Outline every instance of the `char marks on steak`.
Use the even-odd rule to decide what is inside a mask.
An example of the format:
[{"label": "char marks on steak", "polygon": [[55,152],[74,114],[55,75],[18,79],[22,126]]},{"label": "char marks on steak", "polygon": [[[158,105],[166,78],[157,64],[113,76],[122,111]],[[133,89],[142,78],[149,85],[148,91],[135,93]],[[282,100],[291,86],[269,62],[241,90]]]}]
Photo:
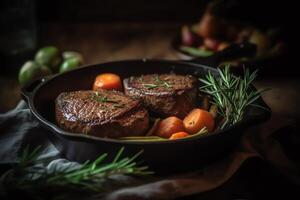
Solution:
[{"label": "char marks on steak", "polygon": [[163,117],[176,116],[180,118],[184,118],[188,113],[191,110],[196,106],[197,94],[197,82],[194,76],[186,75],[178,75],[171,73],[169,74],[154,74],[144,75],[137,77],[131,77],[124,80],[125,94],[132,97],[140,100],[144,103],[147,108]]},{"label": "char marks on steak", "polygon": [[61,93],[57,98],[55,103],[56,109],[56,121],[61,128],[67,131],[75,133],[82,133],[102,137],[116,138],[119,137],[143,135],[148,128],[149,120],[148,111],[144,108],[139,100],[136,100],[126,96],[122,93],[117,91],[103,90],[96,91],[78,91]]}]

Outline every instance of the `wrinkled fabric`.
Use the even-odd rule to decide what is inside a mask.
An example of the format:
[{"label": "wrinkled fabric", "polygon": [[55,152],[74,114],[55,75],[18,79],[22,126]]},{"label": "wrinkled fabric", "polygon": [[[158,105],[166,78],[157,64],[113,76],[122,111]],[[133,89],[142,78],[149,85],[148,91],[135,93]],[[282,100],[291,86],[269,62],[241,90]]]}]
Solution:
[{"label": "wrinkled fabric", "polygon": [[[102,194],[96,195],[93,199],[121,200],[146,199],[174,199],[180,197],[199,193],[214,189],[222,185],[235,174],[245,161],[255,158],[258,159],[263,159],[270,163],[295,183],[300,185],[300,179],[299,166],[287,156],[281,145],[271,134],[279,128],[289,125],[291,122],[274,117],[264,125],[251,128],[244,133],[240,143],[235,150],[224,158],[202,168],[197,171],[165,177],[155,177],[146,179],[123,176],[115,176],[110,179],[116,181],[124,187],[117,187],[107,194]],[[69,161],[60,157],[59,152],[51,142],[47,139],[44,128],[35,120],[24,102],[22,100],[15,109],[9,112],[0,115],[0,165],[5,164],[16,163],[21,149],[28,145],[33,146],[42,145],[41,152],[39,159],[47,159],[50,161],[44,167],[51,171],[54,170],[75,169],[81,166],[78,163]]]},{"label": "wrinkled fabric", "polygon": [[[66,168],[72,169],[73,168],[77,168],[79,164],[78,163],[70,162],[65,159],[59,158],[59,152],[52,143],[51,143],[43,132],[45,132],[44,128],[35,120],[30,111],[27,107],[25,101],[20,101],[16,108],[4,114],[0,114],[0,164],[8,164],[17,163],[20,150],[28,146],[32,148],[32,149],[38,146],[41,146],[40,150],[40,154],[38,159],[49,159],[48,166],[44,166],[51,170],[59,170],[60,167],[62,170]],[[34,138],[34,141],[31,139]]]}]

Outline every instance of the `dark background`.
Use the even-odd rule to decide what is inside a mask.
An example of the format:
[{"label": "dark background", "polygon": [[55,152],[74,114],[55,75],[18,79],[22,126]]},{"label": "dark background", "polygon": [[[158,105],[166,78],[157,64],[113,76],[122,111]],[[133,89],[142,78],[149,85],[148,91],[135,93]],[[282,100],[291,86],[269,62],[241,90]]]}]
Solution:
[{"label": "dark background", "polygon": [[[120,21],[140,21],[144,22],[155,21],[182,21],[186,22],[199,20],[207,4],[212,1],[206,0],[152,0],[150,1],[144,0],[87,0],[89,1],[82,0],[45,0],[36,2],[37,10],[37,16],[40,21],[62,21],[66,22],[83,21],[113,22]],[[224,1],[222,8],[227,11],[221,12],[224,17],[228,17],[235,18],[257,24],[272,25],[276,24],[285,25],[287,20],[291,20],[290,16],[294,16],[295,13],[291,13],[289,12],[292,6],[290,1],[273,1],[251,0],[245,0],[241,1],[235,0]]]},{"label": "dark background", "polygon": [[80,0],[75,1],[69,0],[65,0],[61,1],[57,0],[52,1],[46,0],[46,1],[37,1],[38,13],[38,18],[44,21],[99,21],[103,22],[124,21],[155,21],[159,20],[170,21],[182,21],[197,20],[201,14],[201,9],[202,11],[209,0],[153,0],[149,1],[145,0],[129,0],[125,1],[119,0],[88,0],[90,1]]},{"label": "dark background", "polygon": [[[3,39],[7,35],[15,31],[16,27],[24,26],[28,26],[28,21],[31,21],[30,27],[36,32],[37,38],[36,48],[40,43],[39,33],[42,25],[49,23],[108,23],[113,24],[128,22],[151,23],[155,22],[174,23],[194,23],[198,21],[202,15],[207,5],[211,1],[207,0],[154,0],[150,1],[144,0],[82,0],[45,0],[41,1],[31,0],[1,0],[0,5],[0,35]],[[221,18],[239,20],[249,24],[252,24],[262,29],[277,26],[282,28],[284,37],[283,37],[291,46],[296,47],[295,42],[297,34],[295,33],[297,29],[297,6],[291,1],[272,1],[250,0],[241,1],[235,0],[222,0],[220,8],[216,11]],[[7,44],[3,45],[3,41],[0,45],[0,59],[7,60],[9,55]]]},{"label": "dark background", "polygon": [[[41,27],[50,23],[89,23],[118,24],[126,22],[145,23],[143,24],[156,23],[176,23],[181,24],[198,22],[210,0],[154,0],[150,1],[144,0],[78,0],[45,0],[41,1],[29,0],[1,0],[0,5],[0,36],[2,40],[12,33],[19,27],[26,26],[33,30],[35,37],[33,47],[29,48],[27,52],[23,52],[17,55],[13,55],[9,52],[15,47],[9,45],[6,41],[0,43],[0,60],[3,64],[1,68],[8,68],[4,66],[10,65],[9,70],[13,69],[12,65],[17,67],[20,63],[15,60],[26,60],[26,58],[31,57],[33,53],[42,43],[40,35]],[[235,0],[222,0],[221,6],[216,12],[224,19],[236,19],[263,29],[276,26],[281,27],[283,31],[283,37],[293,50],[297,49],[296,41],[297,36],[296,31],[297,15],[296,6],[290,1],[272,1],[250,0],[241,1]],[[291,55],[291,59],[295,58]]]}]

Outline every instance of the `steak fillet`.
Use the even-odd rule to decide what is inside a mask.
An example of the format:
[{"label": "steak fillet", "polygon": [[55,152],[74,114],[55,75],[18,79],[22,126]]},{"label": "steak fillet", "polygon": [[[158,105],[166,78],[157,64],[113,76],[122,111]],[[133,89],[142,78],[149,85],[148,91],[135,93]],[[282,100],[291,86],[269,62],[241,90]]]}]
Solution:
[{"label": "steak fillet", "polygon": [[125,94],[132,97],[140,100],[144,103],[147,108],[153,112],[158,114],[163,117],[176,116],[182,119],[196,106],[197,92],[197,83],[196,79],[192,76],[188,75],[177,75],[172,73],[170,74],[158,74],[144,75],[137,77],[131,77],[124,80]]},{"label": "steak fillet", "polygon": [[78,91],[61,93],[57,98],[55,103],[56,119],[58,125],[64,130],[76,133],[80,133],[102,137],[116,138],[119,137],[143,135],[148,128],[149,120],[148,111],[144,108],[142,106],[141,102],[126,96],[120,92],[116,91],[102,90],[96,91]]}]

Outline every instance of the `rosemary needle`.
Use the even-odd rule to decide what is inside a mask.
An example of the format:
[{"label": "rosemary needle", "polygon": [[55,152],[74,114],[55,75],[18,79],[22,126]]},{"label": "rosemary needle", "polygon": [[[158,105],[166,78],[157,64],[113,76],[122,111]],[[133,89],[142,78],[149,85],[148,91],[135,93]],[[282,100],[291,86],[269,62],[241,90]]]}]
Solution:
[{"label": "rosemary needle", "polygon": [[145,83],[144,82],[143,86],[149,89],[157,88],[158,87],[162,86],[166,88],[172,88],[172,85],[166,81],[161,79],[160,78],[157,74],[155,77],[155,80],[156,84],[150,83],[149,84]]},{"label": "rosemary needle", "polygon": [[152,89],[158,87],[158,85],[154,84],[143,84],[143,86],[149,89]]},{"label": "rosemary needle", "polygon": [[99,91],[96,91],[94,97],[95,100],[99,102],[103,102],[114,103],[119,103],[117,101],[110,99],[106,96],[100,96],[98,92]]},{"label": "rosemary needle", "polygon": [[155,80],[158,84],[163,86],[167,88],[171,88],[172,87],[171,84],[164,80],[163,80],[157,75],[155,78]]}]

